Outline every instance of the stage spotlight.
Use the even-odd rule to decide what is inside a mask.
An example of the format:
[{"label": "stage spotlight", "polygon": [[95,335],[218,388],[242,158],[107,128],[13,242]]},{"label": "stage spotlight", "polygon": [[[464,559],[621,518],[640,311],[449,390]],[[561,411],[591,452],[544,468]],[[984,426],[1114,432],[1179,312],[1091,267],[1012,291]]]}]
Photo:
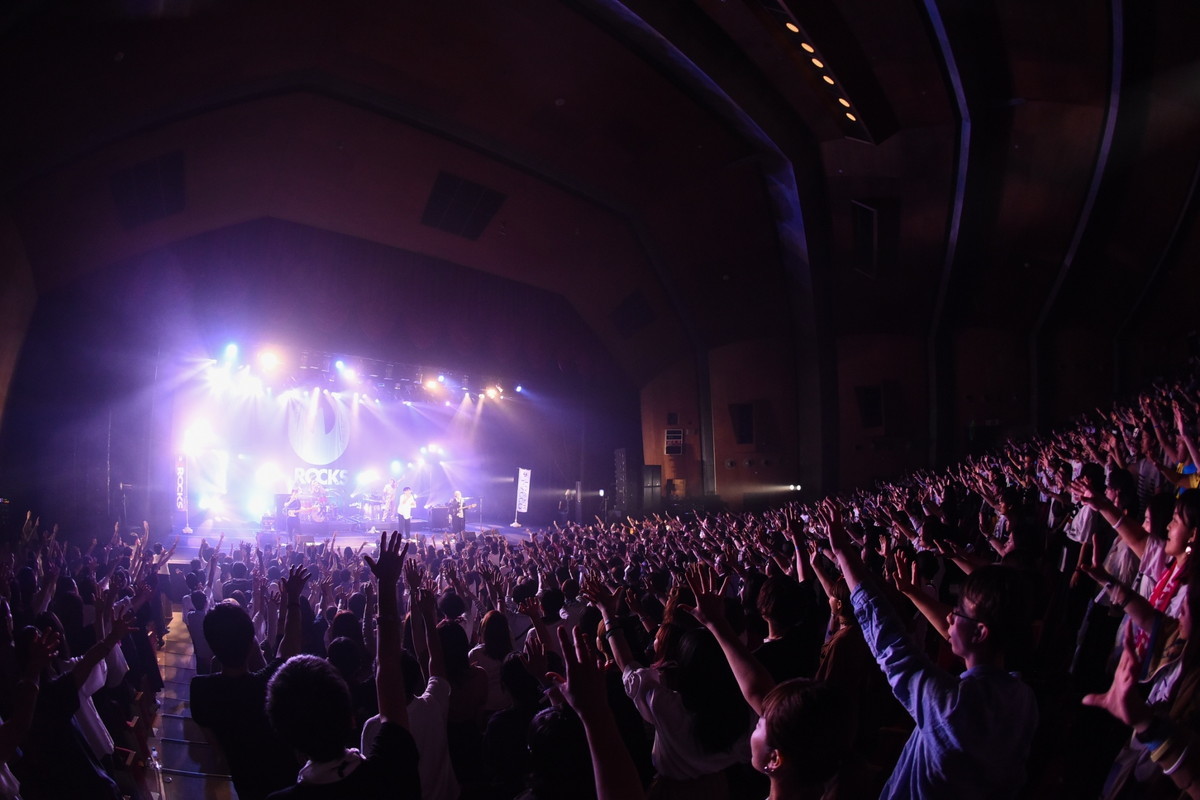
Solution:
[{"label": "stage spotlight", "polygon": [[379,472],[374,469],[369,469],[361,472],[357,475],[356,480],[357,484],[360,486],[370,483],[377,482],[380,478]]},{"label": "stage spotlight", "polygon": [[280,357],[274,351],[267,350],[260,352],[259,359],[259,363],[262,369],[269,372],[273,371],[279,367],[281,363]]},{"label": "stage spotlight", "polygon": [[279,485],[283,482],[285,477],[282,471],[278,465],[272,462],[267,462],[257,468],[254,479],[256,487],[263,489]]},{"label": "stage spotlight", "polygon": [[216,434],[211,424],[206,420],[201,419],[195,421],[185,429],[181,450],[186,455],[195,456],[206,450],[210,449],[216,444]]},{"label": "stage spotlight", "polygon": [[252,519],[260,519],[274,513],[273,502],[271,496],[259,496],[251,499],[248,504],[248,511]]},{"label": "stage spotlight", "polygon": [[598,492],[599,497],[603,498],[605,495],[605,490],[601,488]]},{"label": "stage spotlight", "polygon": [[515,391],[518,393],[522,393],[523,391],[523,386],[519,384],[515,387]]},{"label": "stage spotlight", "polygon": [[342,370],[343,377],[348,381],[357,382],[358,377],[355,369],[351,368],[346,368]]},{"label": "stage spotlight", "polygon": [[487,398],[491,399],[495,399],[499,393],[495,387],[489,387],[486,391]]},{"label": "stage spotlight", "polygon": [[236,343],[230,343],[225,347],[224,354],[225,362],[233,362],[237,357],[239,349]]},{"label": "stage spotlight", "polygon": [[226,505],[224,500],[221,496],[215,495],[209,496],[201,496],[197,504],[198,509],[209,512],[210,516],[217,518],[226,516]]},{"label": "stage spotlight", "polygon": [[437,389],[439,384],[437,380],[431,379],[426,381],[425,385],[427,389],[432,390]]},{"label": "stage spotlight", "polygon": [[440,374],[437,379],[438,384],[439,383],[444,383],[446,382],[446,378],[444,374]]},{"label": "stage spotlight", "polygon": [[334,364],[336,371],[342,372],[345,368],[345,363],[342,359],[337,359]]},{"label": "stage spotlight", "polygon": [[404,400],[403,403],[406,406],[411,406],[413,405],[413,401],[409,400]]},{"label": "stage spotlight", "polygon": [[402,472],[403,468],[402,462],[398,460],[393,460],[390,465],[390,470],[393,475],[398,475]]}]

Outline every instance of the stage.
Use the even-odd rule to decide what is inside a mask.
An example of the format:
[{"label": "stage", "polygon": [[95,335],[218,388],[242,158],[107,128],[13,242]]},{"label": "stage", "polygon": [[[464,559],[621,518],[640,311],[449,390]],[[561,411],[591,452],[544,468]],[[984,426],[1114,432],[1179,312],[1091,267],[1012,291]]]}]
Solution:
[{"label": "stage", "polygon": [[[382,531],[396,531],[400,527],[394,519],[390,522],[350,519],[338,519],[322,522],[300,522],[293,534],[265,524],[208,520],[189,532],[185,529],[171,534],[162,541],[168,548],[178,535],[178,546],[169,563],[173,566],[184,566],[197,557],[203,541],[213,547],[224,534],[223,554],[247,544],[256,547],[303,547],[320,545],[335,540],[339,550],[347,546],[357,550],[365,544],[364,552],[373,553]],[[540,530],[542,526],[511,526],[512,521],[493,520],[489,521],[467,521],[464,532],[465,541],[473,541],[482,534],[502,534],[511,543],[527,540],[532,530]],[[433,543],[440,546],[444,539],[452,539],[456,536],[446,527],[431,527],[430,520],[413,516],[410,541],[422,545]]]}]

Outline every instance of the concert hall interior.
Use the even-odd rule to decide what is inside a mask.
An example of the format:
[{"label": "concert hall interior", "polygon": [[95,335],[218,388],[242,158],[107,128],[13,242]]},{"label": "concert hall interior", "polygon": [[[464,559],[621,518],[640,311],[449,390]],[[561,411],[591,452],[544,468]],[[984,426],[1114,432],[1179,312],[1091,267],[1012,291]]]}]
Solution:
[{"label": "concert hall interior", "polygon": [[[1196,0],[3,0],[0,28],[0,799],[214,800],[349,796],[454,800],[737,800],[882,797],[1097,798],[1200,798],[1200,644],[1190,635],[1200,608],[1200,326],[1200,16]],[[1154,680],[1145,704],[1134,674]]]},{"label": "concert hall interior", "polygon": [[[518,469],[532,469],[529,522],[550,523],[564,492],[579,489],[578,515],[651,511],[665,504],[757,508],[792,497],[808,500],[956,458],[1056,422],[1148,380],[1195,354],[1194,320],[1176,302],[1197,292],[1196,190],[1200,159],[1193,2],[1103,4],[870,0],[535,0],[513,3],[119,0],[86,4],[15,0],[0,17],[0,88],[7,123],[0,128],[0,254],[6,281],[0,296],[0,496],[4,515],[33,506],[67,526],[109,516],[178,529],[175,463],[187,461],[187,525],[233,521],[259,527],[292,488],[337,490],[323,514],[368,529],[392,477],[445,502],[453,489],[484,500],[480,525],[513,521]],[[270,386],[275,410],[309,401],[325,426],[356,419],[350,452],[326,464],[298,453],[281,418],[240,405],[189,407],[215,388],[195,371],[210,360],[222,371],[229,342],[241,348],[229,374],[258,371],[258,353],[274,347],[291,380]],[[458,381],[447,400],[406,395],[441,373]],[[226,439],[194,453],[183,442],[207,423]],[[366,371],[353,387],[332,363]]]}]

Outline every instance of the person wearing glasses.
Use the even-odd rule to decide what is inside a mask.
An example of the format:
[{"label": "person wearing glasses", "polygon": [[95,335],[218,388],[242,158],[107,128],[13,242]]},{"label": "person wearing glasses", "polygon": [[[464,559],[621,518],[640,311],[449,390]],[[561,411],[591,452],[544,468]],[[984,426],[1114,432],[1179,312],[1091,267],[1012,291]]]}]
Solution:
[{"label": "person wearing glasses", "polygon": [[1031,620],[1025,582],[1018,571],[1005,566],[986,566],[972,571],[963,587],[958,605],[945,617],[952,651],[964,661],[966,670],[955,676],[938,667],[909,637],[898,615],[865,567],[854,544],[842,526],[838,510],[830,502],[821,514],[829,532],[829,541],[851,593],[851,603],[865,639],[894,694],[916,724],[880,798],[1002,798],[1019,796],[1025,782],[1027,758],[1039,718],[1033,690],[1016,675],[1007,671],[1006,656],[1017,649],[1022,632],[1029,629]]}]

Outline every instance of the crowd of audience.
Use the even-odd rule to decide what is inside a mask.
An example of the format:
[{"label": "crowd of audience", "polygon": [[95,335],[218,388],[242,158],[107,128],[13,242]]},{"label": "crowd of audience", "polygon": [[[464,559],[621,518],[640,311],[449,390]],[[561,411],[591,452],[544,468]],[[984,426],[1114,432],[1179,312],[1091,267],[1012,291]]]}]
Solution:
[{"label": "crowd of audience", "polygon": [[1190,378],[1155,387],[1130,403],[1086,415],[1070,428],[1007,445],[999,451],[807,505],[794,503],[761,513],[692,513],[556,526],[519,540],[496,531],[452,539],[385,535],[371,547],[305,546],[202,543],[196,560],[177,567],[146,530],[81,549],[31,518],[0,564],[0,607],[4,614],[0,797],[142,797],[136,768],[162,680],[153,653],[171,619],[168,594],[182,595],[183,617],[198,656],[190,713],[226,755],[238,798],[421,797],[431,799],[821,798],[1200,797],[1200,648],[1188,641],[1200,596],[1191,560],[1200,526],[1196,441],[1200,393]]}]

